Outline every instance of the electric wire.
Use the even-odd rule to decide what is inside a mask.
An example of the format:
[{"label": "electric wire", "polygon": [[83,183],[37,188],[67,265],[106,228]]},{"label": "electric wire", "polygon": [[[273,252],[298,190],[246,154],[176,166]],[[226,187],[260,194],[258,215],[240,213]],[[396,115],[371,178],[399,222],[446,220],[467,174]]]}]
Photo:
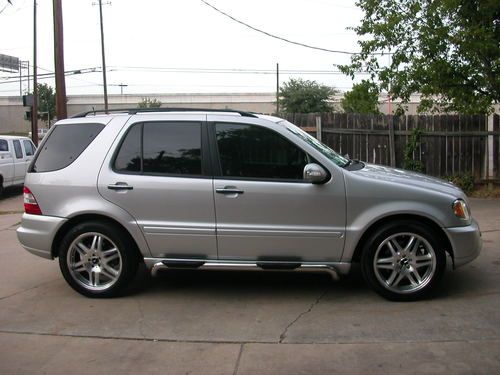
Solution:
[{"label": "electric wire", "polygon": [[346,51],[340,50],[334,50],[316,46],[314,46],[299,42],[275,35],[261,29],[255,27],[238,19],[219,9],[205,0],[199,0],[203,3],[217,12],[234,21],[248,28],[272,38],[283,41],[287,43],[307,48],[321,51],[325,52],[342,54],[353,55],[358,54],[355,52]]}]

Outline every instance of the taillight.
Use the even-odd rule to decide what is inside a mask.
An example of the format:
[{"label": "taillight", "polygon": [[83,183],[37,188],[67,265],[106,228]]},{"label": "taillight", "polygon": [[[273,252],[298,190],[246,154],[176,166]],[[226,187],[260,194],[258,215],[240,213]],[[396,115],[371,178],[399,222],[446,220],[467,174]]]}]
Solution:
[{"label": "taillight", "polygon": [[24,185],[23,191],[24,205],[25,213],[29,214],[38,215],[42,215],[41,209],[40,208],[34,196],[30,190],[30,189],[25,186]]}]

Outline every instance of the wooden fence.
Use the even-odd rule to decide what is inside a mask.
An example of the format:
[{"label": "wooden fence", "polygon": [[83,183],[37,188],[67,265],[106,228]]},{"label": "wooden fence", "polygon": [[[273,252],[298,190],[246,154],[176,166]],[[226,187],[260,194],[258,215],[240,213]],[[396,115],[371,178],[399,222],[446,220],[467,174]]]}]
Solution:
[{"label": "wooden fence", "polygon": [[401,116],[323,113],[321,114],[286,114],[285,118],[317,137],[333,149],[342,154],[348,154],[350,158],[402,168],[404,164],[404,155],[405,149],[415,129],[420,129],[421,135],[419,144],[413,155],[414,160],[419,160],[422,164],[424,173],[440,177],[462,174],[471,174],[475,180],[500,180],[500,115],[485,116],[481,115],[415,115]]}]

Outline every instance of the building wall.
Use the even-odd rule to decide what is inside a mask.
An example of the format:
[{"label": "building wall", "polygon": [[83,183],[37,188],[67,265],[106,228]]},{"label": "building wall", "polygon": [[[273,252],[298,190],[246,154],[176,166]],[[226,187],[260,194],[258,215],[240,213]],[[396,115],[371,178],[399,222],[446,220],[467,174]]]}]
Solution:
[{"label": "building wall", "polygon": [[[138,104],[144,98],[156,99],[162,102],[162,107],[196,108],[213,109],[233,109],[270,114],[276,111],[275,93],[235,93],[231,94],[165,94],[129,95],[110,95],[108,99],[109,109],[136,108]],[[30,122],[23,119],[27,108],[22,107],[22,99],[18,96],[0,97],[0,134],[13,133],[28,133],[31,128]],[[87,111],[104,108],[104,101],[102,95],[79,95],[75,96],[68,96],[67,104],[68,116]],[[48,126],[44,121],[39,121],[39,126],[44,127]]]}]

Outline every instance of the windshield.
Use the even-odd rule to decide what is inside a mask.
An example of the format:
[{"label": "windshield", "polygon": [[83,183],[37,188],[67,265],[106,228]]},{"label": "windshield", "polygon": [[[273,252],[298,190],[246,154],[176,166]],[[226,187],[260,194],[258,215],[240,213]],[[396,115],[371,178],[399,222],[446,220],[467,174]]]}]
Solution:
[{"label": "windshield", "polygon": [[349,159],[342,156],[312,136],[295,125],[287,121],[283,121],[282,124],[284,124],[289,131],[306,142],[317,150],[330,160],[340,167],[344,167],[349,165]]}]

